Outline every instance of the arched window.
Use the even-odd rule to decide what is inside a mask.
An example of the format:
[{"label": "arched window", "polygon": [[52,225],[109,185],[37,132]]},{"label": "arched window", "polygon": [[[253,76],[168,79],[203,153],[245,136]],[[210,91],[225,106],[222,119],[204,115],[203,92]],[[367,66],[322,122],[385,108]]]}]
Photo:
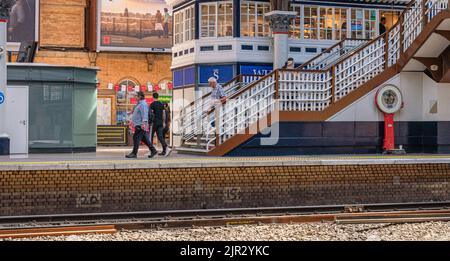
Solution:
[{"label": "arched window", "polygon": [[127,125],[128,114],[132,112],[134,105],[133,103],[135,94],[135,90],[136,86],[140,86],[140,83],[136,80],[130,77],[122,80],[118,82],[119,90],[116,95],[117,107],[117,113],[116,117],[117,121],[117,125]]}]

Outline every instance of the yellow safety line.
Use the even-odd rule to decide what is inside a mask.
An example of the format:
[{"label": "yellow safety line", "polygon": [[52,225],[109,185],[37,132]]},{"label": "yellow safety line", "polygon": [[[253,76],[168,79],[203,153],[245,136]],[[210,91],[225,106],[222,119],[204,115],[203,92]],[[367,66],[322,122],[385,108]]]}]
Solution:
[{"label": "yellow safety line", "polygon": [[0,162],[0,165],[29,165],[33,164],[40,165],[50,165],[73,164],[109,164],[120,163],[124,164],[145,163],[182,163],[186,162],[191,163],[217,162],[256,161],[297,161],[320,160],[349,160],[378,159],[446,159],[446,158],[450,159],[450,155],[406,155],[408,156],[394,155],[387,156],[381,155],[374,155],[372,156],[299,156],[259,157],[224,157],[220,158],[216,157],[202,157],[184,158],[162,159],[156,159],[150,160],[146,159],[136,160],[121,160],[117,159],[111,160],[84,160],[46,161],[26,161],[4,162]]}]

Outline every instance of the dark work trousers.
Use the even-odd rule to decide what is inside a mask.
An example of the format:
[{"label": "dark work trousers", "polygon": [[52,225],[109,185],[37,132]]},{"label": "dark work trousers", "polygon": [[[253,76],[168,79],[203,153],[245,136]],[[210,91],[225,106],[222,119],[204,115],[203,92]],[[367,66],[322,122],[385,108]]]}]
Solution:
[{"label": "dark work trousers", "polygon": [[164,129],[163,127],[163,137],[166,138],[167,134],[169,131],[169,127],[165,127]]},{"label": "dark work trousers", "polygon": [[136,125],[135,130],[133,137],[133,144],[134,144],[132,153],[137,155],[141,141],[146,145],[147,145],[149,149],[151,152],[155,152],[156,150],[154,146],[152,144],[149,139],[148,134],[145,130],[143,130],[141,126],[137,126]]},{"label": "dark work trousers", "polygon": [[166,141],[165,140],[163,132],[164,128],[162,124],[153,124],[152,129],[151,137],[151,141],[153,144],[153,139],[156,132],[159,143],[160,142],[163,148],[163,151],[166,151],[167,145]]}]

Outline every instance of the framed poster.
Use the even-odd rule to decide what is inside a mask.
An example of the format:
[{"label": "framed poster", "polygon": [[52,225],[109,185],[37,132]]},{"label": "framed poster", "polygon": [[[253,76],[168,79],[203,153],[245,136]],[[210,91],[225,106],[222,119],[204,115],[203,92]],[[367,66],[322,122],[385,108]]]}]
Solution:
[{"label": "framed poster", "polygon": [[97,50],[116,51],[151,52],[171,52],[173,34],[172,23],[172,8],[167,5],[166,0],[98,0],[97,45]]},{"label": "framed poster", "polygon": [[39,36],[38,30],[39,26],[39,0],[16,0],[15,5],[11,9],[9,15],[7,34],[8,49],[12,51],[18,51],[21,42],[33,42],[38,40]]},{"label": "framed poster", "polygon": [[112,95],[110,96],[99,96],[97,100],[97,125],[113,125],[114,120],[113,117],[115,109],[114,96]]}]

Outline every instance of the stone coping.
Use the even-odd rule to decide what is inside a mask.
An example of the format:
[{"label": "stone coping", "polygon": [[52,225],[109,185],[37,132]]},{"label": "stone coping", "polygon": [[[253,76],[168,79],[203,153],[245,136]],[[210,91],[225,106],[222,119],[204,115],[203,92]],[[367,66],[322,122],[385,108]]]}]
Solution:
[{"label": "stone coping", "polygon": [[328,156],[310,156],[268,157],[231,157],[215,158],[209,157],[187,158],[160,159],[150,160],[111,160],[57,161],[44,161],[0,162],[0,171],[11,171],[18,170],[22,171],[33,170],[76,170],[99,169],[134,169],[157,168],[205,168],[228,167],[245,167],[276,166],[299,166],[303,165],[316,166],[351,165],[374,165],[397,164],[450,164],[450,155],[437,155],[435,156],[338,156],[334,157]]}]

